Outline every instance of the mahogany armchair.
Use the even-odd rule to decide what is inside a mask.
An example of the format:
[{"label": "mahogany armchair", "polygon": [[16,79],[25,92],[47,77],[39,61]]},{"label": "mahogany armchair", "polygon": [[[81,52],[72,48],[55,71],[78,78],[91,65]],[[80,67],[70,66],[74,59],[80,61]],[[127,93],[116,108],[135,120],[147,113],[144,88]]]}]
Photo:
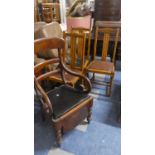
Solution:
[{"label": "mahogany armchair", "polygon": [[[72,129],[86,118],[87,118],[89,124],[89,121],[90,123],[92,104],[93,106],[93,99],[90,95],[89,97],[89,93],[91,90],[91,84],[88,78],[83,75],[77,73],[72,71],[66,67],[62,60],[62,55],[65,47],[65,43],[63,39],[57,38],[43,38],[34,41],[34,51],[36,55],[37,55],[39,51],[46,51],[50,49],[57,49],[59,57],[48,60],[34,66],[34,79],[36,91],[39,96],[42,106],[43,116],[51,121],[55,130],[57,144],[60,145],[61,141],[61,138],[62,134]],[[45,91],[40,82],[46,79],[47,79],[52,75],[56,73],[60,73],[63,81],[63,85],[47,91]],[[77,76],[85,81],[85,85],[80,87],[76,89],[70,86],[65,79],[64,73],[66,72],[72,75]],[[53,63],[59,63],[59,68],[55,70],[52,71],[46,70],[46,66]],[[44,69],[44,73],[40,74],[37,74],[43,69]]]},{"label": "mahogany armchair", "polygon": [[[112,87],[113,77],[114,79],[115,68],[114,64],[115,62],[115,58],[118,41],[119,33],[119,28],[105,28],[97,26],[96,27],[95,35],[94,50],[93,59],[88,66],[86,70],[87,70],[87,73],[93,73],[92,83],[93,82],[94,82],[101,85],[101,84],[106,86],[106,95],[109,96],[111,95]],[[112,57],[111,61],[107,61],[107,58],[109,49],[110,37],[113,37],[114,39],[113,53],[113,57]],[[105,75],[109,77],[109,80],[107,81],[99,82],[95,81],[95,73],[101,74]],[[102,42],[102,46],[101,57],[97,59],[96,55],[97,53],[97,46],[98,40],[101,40]]]}]

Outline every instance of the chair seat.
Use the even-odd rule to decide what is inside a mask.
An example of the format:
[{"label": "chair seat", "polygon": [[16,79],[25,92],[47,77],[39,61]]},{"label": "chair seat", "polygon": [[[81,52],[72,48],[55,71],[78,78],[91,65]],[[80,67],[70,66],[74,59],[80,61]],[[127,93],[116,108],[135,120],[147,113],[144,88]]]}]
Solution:
[{"label": "chair seat", "polygon": [[114,72],[114,64],[111,62],[107,62],[100,60],[96,60],[92,61],[89,65],[88,64],[87,71],[92,72],[98,73],[109,74],[113,74]]},{"label": "chair seat", "polygon": [[81,69],[79,68],[71,68],[71,66],[70,65],[66,65],[66,67],[73,71],[78,73],[82,73]]},{"label": "chair seat", "polygon": [[47,94],[50,100],[51,102],[52,100],[53,111],[53,115],[54,119],[56,119],[63,115],[65,113],[81,103],[83,101],[89,97],[87,93],[82,93],[77,91],[73,88],[63,85],[55,89]]}]

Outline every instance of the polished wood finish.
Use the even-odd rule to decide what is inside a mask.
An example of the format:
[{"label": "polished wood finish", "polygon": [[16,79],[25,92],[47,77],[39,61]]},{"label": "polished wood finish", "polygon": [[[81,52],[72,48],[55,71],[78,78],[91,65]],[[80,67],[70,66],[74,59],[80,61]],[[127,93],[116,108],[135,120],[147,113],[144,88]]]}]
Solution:
[{"label": "polished wood finish", "polygon": [[[94,82],[95,74],[95,73],[104,74],[110,76],[110,80],[111,81],[107,82],[102,83],[107,86],[107,88],[106,95],[109,96],[111,95],[112,83],[114,76],[114,70],[115,72],[114,66],[116,51],[118,42],[119,30],[118,28],[104,28],[97,26],[96,27],[95,35],[94,52],[93,57],[93,61],[91,62],[90,63],[87,68],[87,72],[92,72],[93,74],[93,80]],[[109,47],[110,37],[112,34],[114,38],[113,56],[110,63],[109,61],[108,63],[107,59]],[[102,38],[102,43],[103,43],[102,47],[102,51],[101,58],[100,60],[96,59],[97,51],[97,49],[98,37]]]},{"label": "polished wood finish", "polygon": [[[120,33],[119,31],[118,40],[120,43],[121,41],[121,21],[96,21],[95,26],[95,27],[108,28],[115,28],[119,29]],[[110,41],[115,41],[115,35],[111,35],[110,37]],[[98,39],[100,39],[99,37]]]},{"label": "polished wood finish", "polygon": [[[85,49],[86,39],[86,35],[84,34],[80,34],[72,31],[70,32],[64,32],[64,39],[67,40],[67,39],[71,41],[70,42],[68,46],[65,52],[66,55],[68,52],[70,60],[70,65],[71,69],[73,69],[77,68],[81,70],[85,69],[84,68],[84,59]],[[75,64],[77,63],[77,59],[79,59],[79,65]],[[70,50],[70,52],[66,51],[69,50]]]},{"label": "polished wood finish", "polygon": [[[99,26],[97,27],[108,28],[106,27],[111,28],[115,28],[119,29],[120,33],[119,31],[118,39],[118,43],[116,53],[116,59],[119,59],[120,61],[121,57],[121,21],[96,21],[95,25],[96,27]],[[115,35],[111,35],[110,37],[110,41],[111,43],[115,41]],[[102,40],[102,38],[98,38],[98,40]]]},{"label": "polished wood finish", "polygon": [[119,29],[109,28],[102,28],[97,26],[96,28],[95,35],[94,51],[94,59],[96,58],[96,54],[97,44],[98,37],[101,37],[99,38],[103,37],[103,41],[102,52],[102,60],[105,61],[107,57],[108,51],[110,39],[111,34],[113,36],[115,36],[114,40],[114,44],[113,53],[112,62],[114,62],[116,53],[117,43],[118,43]]},{"label": "polished wood finish", "polygon": [[87,40],[87,44],[85,45],[87,48],[87,53],[84,53],[87,55],[86,58],[88,61],[90,58],[90,53],[91,39],[91,29],[86,28],[82,27],[74,27],[76,28],[72,28],[72,32],[76,32],[80,34],[81,34],[85,33],[86,35]]},{"label": "polished wood finish", "polygon": [[60,7],[59,3],[42,3],[43,14],[43,18],[45,22],[49,23],[53,21],[60,22]]},{"label": "polished wood finish", "polygon": [[[36,91],[39,97],[42,104],[42,110],[44,115],[43,116],[50,119],[53,125],[55,132],[57,144],[60,145],[61,141],[62,134],[70,130],[80,123],[82,123],[80,122],[86,118],[87,118],[89,124],[92,111],[93,98],[87,95],[88,96],[83,99],[78,101],[78,104],[70,109],[69,109],[64,113],[57,118],[54,117],[54,107],[53,109],[54,104],[54,100],[52,100],[48,97],[49,92],[54,92],[55,88],[54,90],[50,90],[47,92],[44,90],[41,84],[41,80],[48,79],[49,77],[59,71],[63,81],[64,86],[70,89],[73,89],[68,85],[64,75],[64,72],[68,72],[67,73],[72,75],[77,76],[85,81],[83,86],[82,88],[84,89],[76,89],[72,90],[81,95],[84,94],[88,94],[91,90],[91,84],[88,78],[83,75],[77,73],[72,71],[66,67],[63,61],[63,57],[62,56],[64,51],[65,45],[65,43],[63,39],[55,38],[43,38],[34,41],[34,52],[36,55],[40,52],[38,51],[42,51],[46,52],[48,50],[53,49],[57,49],[59,57],[53,59],[47,60],[41,63],[34,66],[34,79]],[[59,68],[55,70],[51,71],[47,70],[44,74],[38,74],[42,69],[46,69],[46,66],[55,63],[59,63]],[[66,98],[71,98],[70,94],[69,94],[64,97]],[[57,94],[53,95],[55,96],[56,95],[57,97]]]},{"label": "polished wood finish", "polygon": [[[116,57],[117,61],[119,59],[120,61],[121,57],[121,21],[96,21],[95,25],[93,26],[97,27],[106,28],[112,28],[119,29],[120,33],[119,31],[118,42],[118,43],[116,51]],[[115,35],[111,34],[110,37],[110,42],[109,44],[110,48],[111,48],[108,52],[108,53],[112,59],[113,51],[111,49],[112,49],[115,39]],[[101,50],[100,50],[102,47],[102,39],[103,39],[102,35],[99,35],[98,38],[98,45],[97,49],[98,51],[97,55],[100,56],[101,54]],[[94,43],[93,45],[95,38],[95,27],[94,30],[92,31],[91,40],[91,48],[94,48]],[[90,54],[93,55],[93,53],[91,50]]]}]

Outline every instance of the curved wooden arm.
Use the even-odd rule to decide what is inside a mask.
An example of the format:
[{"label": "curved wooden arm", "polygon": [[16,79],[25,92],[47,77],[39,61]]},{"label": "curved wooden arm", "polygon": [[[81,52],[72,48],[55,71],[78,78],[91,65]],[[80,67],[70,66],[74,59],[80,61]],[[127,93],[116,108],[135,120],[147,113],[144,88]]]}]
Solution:
[{"label": "curved wooden arm", "polygon": [[36,78],[37,81],[40,81],[45,79],[52,75],[57,74],[55,73],[60,73],[60,69],[56,69],[58,70],[51,71],[47,73],[43,73],[45,74],[39,76],[39,77]]},{"label": "curved wooden arm", "polygon": [[45,60],[45,61],[35,65],[34,68],[34,72],[35,74],[46,66],[50,64],[56,63],[59,62],[59,58],[53,58],[55,59]]},{"label": "curved wooden arm", "polygon": [[[63,70],[64,70],[68,73],[72,75],[77,76],[84,79],[87,84],[88,88],[87,90],[84,90],[81,92],[88,93],[91,91],[92,86],[89,79],[85,76],[81,74],[75,72],[66,67],[62,60],[62,56],[61,58],[60,53],[59,51],[60,63],[60,64]],[[64,74],[62,74],[62,78],[65,79]]]},{"label": "curved wooden arm", "polygon": [[83,90],[82,92],[90,93],[89,92],[91,91],[92,87],[92,86],[89,79],[85,76],[81,74],[74,72],[66,67],[62,62],[63,69],[68,73],[72,75],[77,76],[83,79],[84,79],[87,84],[87,88],[88,86],[87,90]]},{"label": "curved wooden arm", "polygon": [[[46,103],[48,107],[47,107],[46,111],[48,114],[52,114],[53,112],[52,104],[51,103],[47,95],[41,87],[36,78],[37,77],[34,77],[34,81],[37,88],[37,92],[38,90],[39,92],[42,96],[44,98],[45,102]],[[42,102],[42,104],[43,104],[43,103]]]}]

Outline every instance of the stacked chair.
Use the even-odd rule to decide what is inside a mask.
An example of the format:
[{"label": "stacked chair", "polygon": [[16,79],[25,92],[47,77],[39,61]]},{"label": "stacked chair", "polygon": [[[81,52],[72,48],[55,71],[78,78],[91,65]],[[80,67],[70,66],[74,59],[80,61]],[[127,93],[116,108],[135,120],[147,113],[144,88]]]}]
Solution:
[{"label": "stacked chair", "polygon": [[60,23],[60,4],[57,2],[50,2],[46,0],[44,0],[41,2],[40,2],[37,0],[35,0],[34,11],[34,20],[35,22],[42,21],[47,22],[45,23],[55,22],[53,21],[58,22]]},{"label": "stacked chair", "polygon": [[[80,28],[76,29],[78,28],[74,29],[73,29],[69,32],[65,32],[63,33],[63,37],[66,43],[66,46],[62,57],[64,62],[67,66],[69,68],[74,72],[81,73],[79,74],[85,75],[85,70],[87,66],[89,61],[88,58],[90,53],[89,50],[90,50],[88,47],[87,56],[85,56],[86,54],[86,36],[88,35],[90,40],[90,33],[89,29]],[[74,87],[79,80],[79,78],[72,75],[70,75],[66,73],[65,76],[66,79],[68,83]],[[50,77],[50,80],[61,83],[62,82],[61,75],[57,73]],[[88,44],[90,44],[90,41],[88,41]]]}]

